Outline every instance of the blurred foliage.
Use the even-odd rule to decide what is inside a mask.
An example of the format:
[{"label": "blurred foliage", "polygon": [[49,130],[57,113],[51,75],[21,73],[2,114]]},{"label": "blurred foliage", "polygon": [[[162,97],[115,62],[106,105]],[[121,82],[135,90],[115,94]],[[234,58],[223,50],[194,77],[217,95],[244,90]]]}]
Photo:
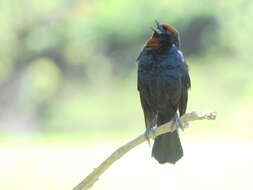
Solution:
[{"label": "blurred foliage", "polygon": [[244,123],[244,135],[249,131],[253,122],[249,115],[252,104],[250,98],[253,93],[253,80],[251,76],[252,49],[251,36],[253,28],[250,21],[253,15],[253,3],[248,0],[216,1],[191,1],[177,0],[156,2],[149,0],[123,0],[119,1],[111,0],[56,0],[52,1],[46,0],[10,0],[0,0],[0,27],[0,130],[13,132],[20,131],[26,132],[30,131],[53,132],[97,131],[117,130],[121,133],[131,129],[143,130],[143,118],[136,88],[136,68],[135,61],[144,43],[149,37],[151,33],[150,27],[154,25],[154,18],[163,23],[169,23],[176,27],[181,35],[182,49],[186,56],[190,67],[193,86],[191,92],[189,110],[203,111],[213,109],[218,111],[222,117],[216,121],[221,128],[229,128],[234,125],[236,131],[241,121],[237,120],[241,117]]}]

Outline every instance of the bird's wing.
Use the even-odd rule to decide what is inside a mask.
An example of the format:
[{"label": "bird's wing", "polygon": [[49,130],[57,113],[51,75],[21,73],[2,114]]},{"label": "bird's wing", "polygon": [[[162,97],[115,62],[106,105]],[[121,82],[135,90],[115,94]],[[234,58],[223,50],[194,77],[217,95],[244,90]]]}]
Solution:
[{"label": "bird's wing", "polygon": [[143,75],[143,72],[150,67],[150,62],[151,64],[150,57],[149,55],[148,57],[145,50],[142,50],[142,51],[137,59],[138,64],[138,68],[137,87],[138,88],[140,95],[141,105],[144,113],[146,128],[151,128],[155,126],[156,122],[156,113],[149,104],[148,99],[147,97],[149,92],[147,84],[147,80],[150,80],[147,78],[148,77]]},{"label": "bird's wing", "polygon": [[187,106],[188,96],[188,89],[190,88],[191,84],[191,83],[188,71],[188,67],[186,63],[184,61],[183,63],[183,67],[184,65],[183,71],[184,69],[181,82],[181,95],[179,103],[179,112],[181,116],[184,114],[185,114]]},{"label": "bird's wing", "polygon": [[144,113],[145,122],[147,130],[148,129],[149,129],[155,126],[157,121],[156,114],[156,113],[149,105],[145,99],[144,95],[140,92],[140,96],[142,108]]}]

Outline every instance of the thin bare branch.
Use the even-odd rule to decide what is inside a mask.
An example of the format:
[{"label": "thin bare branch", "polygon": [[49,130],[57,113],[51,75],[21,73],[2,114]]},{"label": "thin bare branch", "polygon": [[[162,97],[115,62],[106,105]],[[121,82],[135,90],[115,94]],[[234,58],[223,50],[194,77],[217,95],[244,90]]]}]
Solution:
[{"label": "thin bare branch", "polygon": [[[121,158],[122,156],[135,147],[142,143],[146,141],[145,134],[145,133],[141,135],[132,140],[126,144],[122,146],[115,151],[98,167],[93,170],[80,184],[76,186],[73,190],[88,190],[98,179],[101,175],[103,173],[117,160]],[[188,122],[198,120],[215,120],[216,116],[216,112],[209,112],[201,114],[197,114],[196,112],[192,112],[186,114],[181,117],[182,122],[187,124]],[[164,124],[154,129],[152,133],[149,134],[149,137],[155,137],[160,135],[166,133],[173,131],[174,127],[173,125],[172,127],[172,122],[171,121],[169,122]]]}]

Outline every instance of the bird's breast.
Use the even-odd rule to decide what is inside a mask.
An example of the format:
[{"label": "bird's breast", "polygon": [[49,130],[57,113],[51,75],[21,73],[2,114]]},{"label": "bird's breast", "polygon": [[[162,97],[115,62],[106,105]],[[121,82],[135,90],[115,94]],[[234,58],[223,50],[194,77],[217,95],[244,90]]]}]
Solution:
[{"label": "bird's breast", "polygon": [[165,70],[159,72],[157,69],[156,71],[150,72],[143,72],[143,73],[139,75],[139,90],[146,98],[150,105],[157,110],[162,110],[167,109],[169,105],[170,106],[171,102],[177,102],[179,96],[180,98],[180,91],[181,87],[180,78],[177,72],[176,72],[172,70]]}]

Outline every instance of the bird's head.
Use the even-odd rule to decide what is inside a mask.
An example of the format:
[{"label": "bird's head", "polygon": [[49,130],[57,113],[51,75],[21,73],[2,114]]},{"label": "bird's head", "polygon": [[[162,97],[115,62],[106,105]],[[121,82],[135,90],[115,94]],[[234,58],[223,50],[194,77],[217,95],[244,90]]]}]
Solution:
[{"label": "bird's head", "polygon": [[177,31],[175,28],[168,24],[161,24],[156,20],[155,19],[156,24],[156,28],[152,28],[153,32],[153,34],[150,40],[147,41],[146,46],[149,47],[148,49],[152,50],[162,48],[170,47],[174,44],[178,49],[179,47],[179,36]]}]

